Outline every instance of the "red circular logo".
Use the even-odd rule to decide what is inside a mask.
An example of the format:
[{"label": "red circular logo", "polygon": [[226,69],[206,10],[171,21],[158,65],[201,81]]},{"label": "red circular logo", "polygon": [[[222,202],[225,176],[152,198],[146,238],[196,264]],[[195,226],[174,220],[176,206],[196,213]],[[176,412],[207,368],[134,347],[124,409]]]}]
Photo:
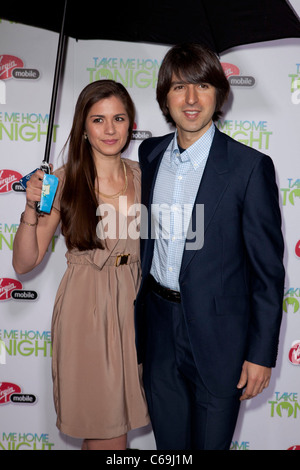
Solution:
[{"label": "red circular logo", "polygon": [[292,364],[296,365],[300,365],[300,340],[295,340],[297,341],[294,341],[291,348],[289,352],[289,359]]},{"label": "red circular logo", "polygon": [[13,290],[18,289],[22,289],[22,283],[19,281],[14,279],[8,278],[0,278],[0,301],[3,300],[7,300],[11,299],[11,295]]},{"label": "red circular logo", "polygon": [[6,193],[11,191],[12,190],[12,186],[14,183],[19,181],[22,177],[22,176],[19,172],[12,170],[7,169],[4,169],[0,170],[0,193]]},{"label": "red circular logo", "polygon": [[21,392],[21,388],[17,385],[12,383],[6,382],[0,382],[0,405],[3,404],[9,403],[10,401],[10,396],[15,393],[19,393]]},{"label": "red circular logo", "polygon": [[19,58],[15,56],[9,55],[0,55],[0,80],[4,80],[12,78],[12,73],[15,68],[22,68],[24,65],[23,61]]}]

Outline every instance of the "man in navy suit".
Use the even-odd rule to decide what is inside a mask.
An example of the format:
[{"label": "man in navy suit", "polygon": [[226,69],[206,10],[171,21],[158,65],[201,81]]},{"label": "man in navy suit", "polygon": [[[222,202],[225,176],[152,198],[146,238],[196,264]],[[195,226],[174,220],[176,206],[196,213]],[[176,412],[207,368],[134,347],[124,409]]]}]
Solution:
[{"label": "man in navy suit", "polygon": [[255,396],[268,386],[272,369],[276,362],[282,311],[284,276],[281,219],[273,162],[269,157],[234,140],[219,131],[213,123],[221,116],[221,109],[229,93],[229,85],[219,61],[212,52],[198,45],[173,46],[166,55],[160,69],[157,87],[157,99],[165,118],[176,126],[176,132],[166,136],[147,139],[140,145],[139,156],[142,173],[142,204],[148,208],[148,219],[141,222],[142,285],[136,301],[136,325],[138,358],[144,365],[144,384],[157,448],[162,450],[189,449],[229,449],[234,431],[241,401]]}]

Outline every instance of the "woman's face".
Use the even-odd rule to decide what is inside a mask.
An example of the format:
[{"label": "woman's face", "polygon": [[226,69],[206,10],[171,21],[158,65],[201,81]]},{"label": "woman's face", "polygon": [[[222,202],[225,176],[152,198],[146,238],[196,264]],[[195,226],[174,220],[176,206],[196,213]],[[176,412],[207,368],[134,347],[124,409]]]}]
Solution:
[{"label": "woman's face", "polygon": [[111,97],[103,99],[95,103],[90,109],[85,122],[85,132],[91,146],[94,158],[119,156],[123,148],[126,144],[128,136],[129,124],[129,118],[123,103],[117,96],[111,96]]}]

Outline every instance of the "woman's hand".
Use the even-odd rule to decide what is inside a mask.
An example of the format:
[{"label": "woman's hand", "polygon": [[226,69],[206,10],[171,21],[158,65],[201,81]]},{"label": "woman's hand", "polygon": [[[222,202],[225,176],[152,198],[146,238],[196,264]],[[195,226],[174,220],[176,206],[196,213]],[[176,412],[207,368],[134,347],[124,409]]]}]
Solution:
[{"label": "woman's hand", "polygon": [[37,170],[31,177],[28,181],[27,183],[26,190],[26,199],[29,204],[31,203],[40,201],[41,197],[43,181],[43,176],[44,174],[42,170]]},{"label": "woman's hand", "polygon": [[[32,208],[35,208],[35,203],[40,201],[41,199],[43,181],[44,173],[42,170],[38,169],[31,177],[28,181],[27,183],[26,192],[26,199],[27,205]],[[53,166],[54,165],[50,164],[51,171],[52,173]]]}]

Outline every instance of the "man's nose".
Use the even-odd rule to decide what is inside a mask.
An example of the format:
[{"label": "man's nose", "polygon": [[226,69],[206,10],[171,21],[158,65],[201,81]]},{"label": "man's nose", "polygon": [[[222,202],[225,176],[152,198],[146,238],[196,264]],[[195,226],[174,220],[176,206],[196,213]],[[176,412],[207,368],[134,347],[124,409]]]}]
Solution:
[{"label": "man's nose", "polygon": [[198,95],[196,89],[194,85],[190,85],[187,87],[186,96],[186,102],[189,104],[195,104],[198,100]]}]

